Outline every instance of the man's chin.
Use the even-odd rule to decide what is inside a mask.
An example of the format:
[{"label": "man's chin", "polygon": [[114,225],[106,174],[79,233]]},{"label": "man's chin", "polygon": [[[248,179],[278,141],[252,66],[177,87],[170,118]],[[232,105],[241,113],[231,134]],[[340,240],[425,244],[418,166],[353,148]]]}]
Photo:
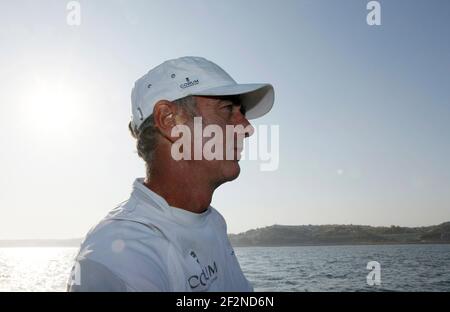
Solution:
[{"label": "man's chin", "polygon": [[240,166],[238,162],[239,161],[226,161],[226,165],[223,171],[223,175],[226,183],[227,182],[234,180],[239,176],[240,172]]}]

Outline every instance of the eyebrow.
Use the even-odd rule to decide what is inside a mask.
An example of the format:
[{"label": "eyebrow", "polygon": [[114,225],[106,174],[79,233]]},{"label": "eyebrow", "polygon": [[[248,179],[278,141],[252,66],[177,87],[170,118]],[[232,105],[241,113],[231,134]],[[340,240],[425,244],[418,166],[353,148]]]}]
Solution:
[{"label": "eyebrow", "polygon": [[239,95],[235,95],[231,96],[226,96],[218,98],[219,101],[221,102],[226,101],[230,101],[234,104],[237,105],[241,105],[241,100]]}]

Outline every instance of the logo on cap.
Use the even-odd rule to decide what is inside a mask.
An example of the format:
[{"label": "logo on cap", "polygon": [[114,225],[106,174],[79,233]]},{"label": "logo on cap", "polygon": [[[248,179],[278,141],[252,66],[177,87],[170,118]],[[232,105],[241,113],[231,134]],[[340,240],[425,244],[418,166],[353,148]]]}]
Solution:
[{"label": "logo on cap", "polygon": [[190,81],[188,76],[187,78],[186,76],[186,82],[180,85],[180,88],[184,89],[185,88],[186,88],[199,84],[199,80],[197,79],[193,81]]}]

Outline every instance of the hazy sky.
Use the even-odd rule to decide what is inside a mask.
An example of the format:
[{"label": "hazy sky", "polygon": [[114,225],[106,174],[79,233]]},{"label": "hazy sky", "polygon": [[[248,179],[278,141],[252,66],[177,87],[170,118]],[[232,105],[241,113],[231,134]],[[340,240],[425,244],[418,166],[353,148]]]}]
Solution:
[{"label": "hazy sky", "polygon": [[367,26],[366,0],[328,1],[273,0],[181,1],[81,1],[81,26],[67,26],[67,1],[0,1],[0,239],[81,237],[110,210],[129,197],[133,180],[144,175],[144,164],[138,157],[127,127],[130,116],[130,92],[135,80],[166,59],[187,55],[203,56],[219,64],[240,83],[271,82],[277,91],[274,109],[256,124],[280,125],[280,166],[275,172],[261,172],[256,161],[241,161],[241,177],[217,189],[212,203],[226,218],[231,233],[274,224],[327,224],[332,223],[412,226],[437,224],[450,219],[450,2],[445,0],[381,1],[381,26]]}]

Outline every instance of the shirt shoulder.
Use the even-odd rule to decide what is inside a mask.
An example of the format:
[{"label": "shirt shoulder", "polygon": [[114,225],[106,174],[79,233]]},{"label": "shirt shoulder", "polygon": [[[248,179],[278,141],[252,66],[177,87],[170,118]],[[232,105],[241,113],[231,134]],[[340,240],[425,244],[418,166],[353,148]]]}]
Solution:
[{"label": "shirt shoulder", "polygon": [[143,291],[168,291],[170,287],[167,267],[166,267],[169,244],[164,235],[155,228],[135,221],[110,219],[106,218],[102,221],[89,232],[82,244],[74,266],[79,266],[82,278],[90,285],[91,276],[96,276],[95,280],[103,281],[92,286],[103,288],[102,284],[113,284],[120,289],[128,288]]}]

